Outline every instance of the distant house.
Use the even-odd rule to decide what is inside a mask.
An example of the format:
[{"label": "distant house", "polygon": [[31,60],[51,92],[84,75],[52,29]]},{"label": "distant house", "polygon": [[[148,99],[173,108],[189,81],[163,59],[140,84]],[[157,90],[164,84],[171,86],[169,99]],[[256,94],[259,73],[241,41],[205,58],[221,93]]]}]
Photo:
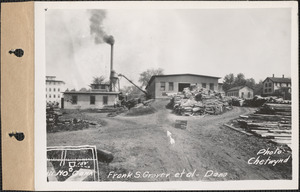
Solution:
[{"label": "distant house", "polygon": [[291,78],[285,78],[284,75],[281,77],[274,77],[274,75],[271,77],[267,77],[263,82],[263,89],[262,96],[281,96],[285,98],[283,99],[290,99],[291,89]]},{"label": "distant house", "polygon": [[247,86],[236,86],[238,87],[234,87],[230,89],[226,92],[226,96],[233,96],[246,99],[252,99],[253,97],[253,89]]},{"label": "distant house", "polygon": [[46,100],[48,103],[52,103],[54,104],[58,103],[59,106],[61,106],[61,98],[63,97],[63,93],[65,90],[65,82],[60,80],[58,80],[57,81],[56,76],[46,76]]},{"label": "distant house", "polygon": [[76,91],[65,91],[64,94],[64,101],[63,108],[68,109],[81,109],[98,108],[102,108],[105,106],[110,105],[114,105],[117,103],[118,99],[119,92],[109,92],[109,84],[92,84],[92,89],[90,90]]},{"label": "distant house", "polygon": [[146,87],[147,92],[150,94],[152,98],[164,98],[168,97],[168,95],[173,93],[182,92],[184,88],[189,87],[192,85],[196,85],[200,87],[212,90],[218,91],[219,87],[218,86],[218,79],[220,79],[220,77],[208,76],[204,75],[192,74],[172,74],[168,75],[156,75],[152,76],[148,83]]}]

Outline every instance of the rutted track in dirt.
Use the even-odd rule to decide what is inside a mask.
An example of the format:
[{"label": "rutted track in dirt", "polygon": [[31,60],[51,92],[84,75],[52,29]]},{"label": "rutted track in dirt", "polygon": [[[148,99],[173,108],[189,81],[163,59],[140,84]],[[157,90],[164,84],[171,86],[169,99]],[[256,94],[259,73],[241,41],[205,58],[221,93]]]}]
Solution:
[{"label": "rutted track in dirt", "polygon": [[[231,110],[221,115],[211,115],[203,117],[193,117],[177,116],[164,107],[168,101],[157,101],[152,105],[157,109],[157,113],[141,116],[129,117],[121,115],[111,118],[107,118],[98,114],[84,114],[95,120],[100,118],[108,123],[105,126],[78,131],[56,133],[48,134],[48,145],[95,145],[100,149],[104,149],[112,152],[115,157],[112,163],[107,167],[102,167],[101,171],[120,170],[124,173],[131,171],[134,172],[138,171],[143,172],[158,173],[169,173],[173,175],[178,172],[181,173],[183,170],[192,172],[195,170],[198,175],[191,178],[184,177],[176,178],[172,177],[166,178],[139,179],[131,178],[130,181],[157,181],[180,180],[229,180],[260,179],[286,179],[290,178],[290,167],[286,172],[281,172],[281,168],[275,169],[269,166],[254,166],[247,163],[248,159],[256,155],[258,149],[271,146],[264,143],[264,141],[254,137],[249,137],[222,126],[225,123],[241,115],[251,113],[255,110],[250,108],[235,107]],[[221,173],[229,173],[225,178],[204,177],[205,173],[209,170]],[[188,121],[187,129],[183,130],[174,128],[175,119]],[[171,145],[166,131],[170,131],[176,143]],[[102,173],[104,178],[106,173]]]}]

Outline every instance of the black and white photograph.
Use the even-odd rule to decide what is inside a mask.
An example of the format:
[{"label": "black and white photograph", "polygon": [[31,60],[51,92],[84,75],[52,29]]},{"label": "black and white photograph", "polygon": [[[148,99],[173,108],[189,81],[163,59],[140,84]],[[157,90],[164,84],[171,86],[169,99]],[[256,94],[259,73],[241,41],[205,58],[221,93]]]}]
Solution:
[{"label": "black and white photograph", "polygon": [[224,183],[235,181],[292,181],[296,164],[293,143],[298,136],[294,134],[293,129],[298,129],[298,124],[294,124],[294,92],[298,92],[298,87],[293,86],[298,82],[298,75],[294,76],[293,66],[298,64],[293,60],[293,20],[291,7],[220,7],[183,6],[159,7],[127,8],[100,6],[91,7],[77,6],[75,10],[66,6],[58,7],[44,5],[40,14],[44,16],[43,34],[45,71],[40,79],[43,84],[40,95],[44,94],[40,108],[43,104],[45,125],[37,128],[45,134],[47,174],[43,175],[49,184],[53,182],[92,183],[114,182],[133,183],[151,182],[168,184],[170,182],[183,183],[189,181],[193,183]]}]

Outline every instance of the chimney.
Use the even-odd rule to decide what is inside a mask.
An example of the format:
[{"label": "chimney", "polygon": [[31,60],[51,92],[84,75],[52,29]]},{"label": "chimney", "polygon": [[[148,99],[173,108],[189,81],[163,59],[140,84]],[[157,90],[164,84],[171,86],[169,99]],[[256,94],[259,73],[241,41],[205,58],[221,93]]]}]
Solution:
[{"label": "chimney", "polygon": [[284,78],[284,75],[282,75],[282,78]]},{"label": "chimney", "polygon": [[113,85],[112,81],[113,79],[113,44],[109,44],[111,45],[111,56],[110,65],[111,63],[110,68],[110,91],[113,91],[112,87]]},{"label": "chimney", "polygon": [[111,36],[106,36],[104,37],[104,41],[110,45],[111,47],[111,56],[110,60],[111,58],[110,63],[110,91],[113,91],[113,87],[112,89],[113,85],[112,81],[113,79],[113,72],[114,74],[113,69],[113,49],[115,41],[113,36],[109,35]]},{"label": "chimney", "polygon": [[111,59],[110,64],[111,64],[110,69],[111,73],[113,70],[113,46],[115,45],[111,44]]},{"label": "chimney", "polygon": [[274,75],[273,73],[273,77],[274,79]]}]

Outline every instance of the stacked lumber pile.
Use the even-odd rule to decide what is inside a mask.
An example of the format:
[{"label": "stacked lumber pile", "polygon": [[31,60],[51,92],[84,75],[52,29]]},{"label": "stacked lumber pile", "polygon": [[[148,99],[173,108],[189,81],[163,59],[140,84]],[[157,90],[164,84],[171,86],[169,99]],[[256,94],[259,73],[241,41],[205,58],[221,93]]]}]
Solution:
[{"label": "stacked lumber pile", "polygon": [[260,114],[264,114],[279,115],[291,116],[291,104],[281,104],[269,103],[265,103],[256,113]]},{"label": "stacked lumber pile", "polygon": [[251,133],[256,136],[268,139],[278,144],[285,144],[290,146],[291,142],[291,104],[282,104],[266,103],[257,110],[255,114],[253,114],[246,116],[242,116],[236,121],[239,123],[240,127]]},{"label": "stacked lumber pile", "polygon": [[289,100],[284,100],[281,98],[273,96],[267,97],[262,97],[257,95],[250,99],[245,99],[233,98],[233,100],[237,100],[241,103],[233,102],[234,107],[235,106],[239,106],[256,107],[261,107],[263,104],[268,103],[285,104],[291,104],[291,101]]},{"label": "stacked lumber pile", "polygon": [[195,88],[197,89],[191,90],[189,88],[185,88],[183,92],[172,96],[170,102],[169,104],[168,102],[167,108],[173,109],[174,113],[179,114],[177,115],[192,116],[203,115],[207,114],[216,115],[221,114],[227,110],[228,110],[232,109],[231,104],[232,99],[228,97],[223,97],[217,92],[201,88],[201,89]]}]

